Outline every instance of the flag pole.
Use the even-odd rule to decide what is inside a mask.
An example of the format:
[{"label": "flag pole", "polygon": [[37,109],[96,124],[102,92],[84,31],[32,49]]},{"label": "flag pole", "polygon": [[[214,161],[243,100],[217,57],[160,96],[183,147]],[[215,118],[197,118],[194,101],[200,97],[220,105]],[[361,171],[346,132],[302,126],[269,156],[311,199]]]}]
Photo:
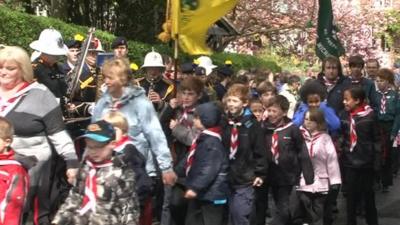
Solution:
[{"label": "flag pole", "polygon": [[174,83],[173,81],[174,87],[174,91],[173,96],[176,97],[177,93],[177,82],[178,64],[179,46],[179,34],[177,34],[175,35],[174,48],[174,77],[173,75]]}]

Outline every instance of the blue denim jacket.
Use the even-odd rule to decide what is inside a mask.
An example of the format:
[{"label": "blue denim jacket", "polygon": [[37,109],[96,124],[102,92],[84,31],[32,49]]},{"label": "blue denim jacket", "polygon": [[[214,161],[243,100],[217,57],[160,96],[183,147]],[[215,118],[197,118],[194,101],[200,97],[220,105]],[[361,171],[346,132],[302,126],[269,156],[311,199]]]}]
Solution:
[{"label": "blue denim jacket", "polygon": [[[159,166],[162,171],[172,170],[172,158],[167,143],[165,135],[161,127],[159,120],[152,104],[146,96],[143,88],[134,86],[124,87],[122,96],[119,100],[121,105],[119,111],[124,114],[129,124],[129,134],[133,139],[134,146],[146,157],[146,170],[149,176],[156,176],[156,170],[153,158],[154,155]],[[112,98],[107,90],[95,105],[92,117],[92,121],[96,121],[101,120],[104,115],[111,111],[112,104]]]}]

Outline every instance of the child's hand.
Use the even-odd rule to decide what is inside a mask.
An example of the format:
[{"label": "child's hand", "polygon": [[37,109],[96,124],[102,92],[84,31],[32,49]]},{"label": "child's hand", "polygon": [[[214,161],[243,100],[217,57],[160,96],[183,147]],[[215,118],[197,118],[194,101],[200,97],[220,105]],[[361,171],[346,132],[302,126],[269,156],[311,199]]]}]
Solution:
[{"label": "child's hand", "polygon": [[177,120],[171,119],[169,127],[171,128],[169,129],[174,129],[177,125],[178,124]]},{"label": "child's hand", "polygon": [[169,102],[170,107],[173,109],[177,108],[179,105],[180,104],[178,99],[176,98],[172,98]]},{"label": "child's hand", "polygon": [[187,190],[184,196],[185,198],[189,199],[193,199],[197,197],[197,193],[190,189],[188,190]]},{"label": "child's hand", "polygon": [[72,185],[74,184],[78,170],[79,169],[73,168],[69,168],[71,169],[67,169],[66,174],[68,182],[69,183]]},{"label": "child's hand", "polygon": [[259,187],[263,184],[263,180],[261,178],[257,177],[256,177],[253,182],[253,186],[258,187]]}]

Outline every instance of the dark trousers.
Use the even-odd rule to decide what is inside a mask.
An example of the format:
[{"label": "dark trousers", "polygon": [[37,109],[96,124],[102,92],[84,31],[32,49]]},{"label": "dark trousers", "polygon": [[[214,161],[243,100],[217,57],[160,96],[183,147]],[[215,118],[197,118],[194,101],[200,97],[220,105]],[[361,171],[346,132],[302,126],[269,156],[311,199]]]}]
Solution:
[{"label": "dark trousers", "polygon": [[392,161],[392,148],[393,142],[390,138],[393,124],[393,122],[380,122],[379,125],[381,144],[380,155],[378,159],[380,159],[380,175],[382,186],[385,187],[392,185],[393,185]]},{"label": "dark trousers", "polygon": [[400,148],[398,147],[394,147],[392,150],[392,173],[397,176],[399,166],[400,162],[400,160],[399,156],[400,156],[399,152]]},{"label": "dark trousers", "polygon": [[299,191],[295,193],[297,198],[291,202],[293,208],[292,213],[292,220],[294,224],[304,224],[304,223],[316,225],[323,225],[323,219],[324,205],[327,195],[328,194],[315,193]]},{"label": "dark trousers", "polygon": [[347,194],[347,225],[357,225],[356,210],[357,206],[363,199],[365,210],[365,215],[366,221],[368,225],[378,225],[377,215],[377,211],[375,203],[375,199],[373,187],[374,179],[374,172],[373,168],[367,169],[346,168]]},{"label": "dark trousers", "polygon": [[232,189],[232,193],[229,199],[229,220],[231,225],[250,225],[250,217],[252,212],[254,208],[254,189],[250,184],[245,186],[237,186]]},{"label": "dark trousers", "polygon": [[339,189],[335,190],[329,190],[325,200],[323,214],[323,224],[326,225],[330,225],[332,224],[334,219],[333,216],[333,207],[337,205],[337,200],[339,192]]},{"label": "dark trousers", "polygon": [[151,177],[152,181],[152,185],[153,193],[152,192],[153,200],[152,204],[153,208],[153,220],[155,219],[158,221],[160,221],[163,207],[164,189],[164,185],[162,180],[161,177],[157,176],[155,177]]},{"label": "dark trousers", "polygon": [[170,208],[171,218],[172,224],[177,225],[184,225],[186,220],[188,205],[187,199],[183,198],[186,190],[186,188],[182,185],[178,183],[172,187],[169,208]]},{"label": "dark trousers", "polygon": [[266,221],[266,212],[268,209],[268,202],[269,186],[265,183],[264,183],[259,187],[255,187],[255,207],[254,216],[252,216],[252,223],[250,224],[261,225],[265,225]]},{"label": "dark trousers", "polygon": [[271,186],[272,194],[276,206],[277,212],[273,215],[273,219],[272,220],[271,225],[286,225],[290,224],[291,219],[290,214],[290,197],[292,192],[293,186]]},{"label": "dark trousers", "polygon": [[24,211],[24,223],[26,224],[30,212],[34,213],[33,214],[33,221],[34,225],[50,225],[50,209],[51,205],[50,196],[50,168],[51,158],[45,161],[39,161],[33,168],[29,170],[30,181],[30,185],[27,197],[27,200]]},{"label": "dark trousers", "polygon": [[226,204],[216,205],[211,202],[198,200],[194,198],[193,200],[189,200],[188,205],[186,219],[185,224],[188,225],[225,225],[224,216],[226,212]]}]

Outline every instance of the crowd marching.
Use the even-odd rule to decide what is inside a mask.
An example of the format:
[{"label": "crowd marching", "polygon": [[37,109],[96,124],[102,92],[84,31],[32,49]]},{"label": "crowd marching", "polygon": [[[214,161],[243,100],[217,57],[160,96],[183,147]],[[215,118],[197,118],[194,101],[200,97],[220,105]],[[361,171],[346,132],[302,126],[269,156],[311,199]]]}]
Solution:
[{"label": "crowd marching", "polygon": [[[265,225],[267,216],[271,225],[334,224],[334,214],[340,210],[346,213],[348,225],[357,225],[357,215],[363,214],[368,225],[378,225],[378,220],[374,191],[388,192],[399,167],[400,121],[399,76],[392,69],[380,68],[378,60],[355,55],[348,58],[348,71],[343,71],[340,59],[331,56],[322,61],[321,73],[311,76],[299,76],[286,73],[274,74],[268,71],[235,69],[235,63],[227,60],[224,65],[215,66],[209,56],[202,56],[192,62],[182,63],[176,68],[172,59],[153,50],[146,55],[140,70],[136,64],[129,64],[127,40],[123,37],[116,38],[112,44],[113,55],[106,57],[100,40],[90,34],[86,40],[78,35],[64,44],[61,33],[54,29],[46,29],[30,45],[32,56],[18,46],[2,46],[0,53],[0,225],[34,224],[39,225],[149,225],[157,223],[164,225]],[[341,192],[345,198],[346,208],[338,209],[336,200]],[[274,206],[269,205],[268,196],[272,196]]]}]

